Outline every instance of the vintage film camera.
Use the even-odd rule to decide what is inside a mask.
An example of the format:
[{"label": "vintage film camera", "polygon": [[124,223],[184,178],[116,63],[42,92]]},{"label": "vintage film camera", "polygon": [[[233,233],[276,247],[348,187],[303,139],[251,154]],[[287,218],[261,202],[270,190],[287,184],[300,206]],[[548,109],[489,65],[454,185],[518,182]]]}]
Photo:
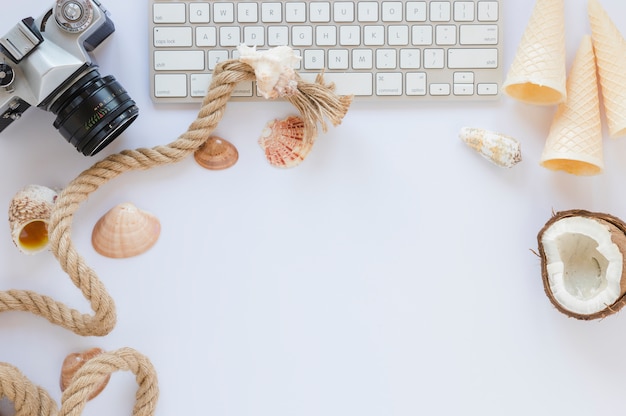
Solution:
[{"label": "vintage film camera", "polygon": [[38,19],[25,18],[0,39],[0,132],[20,117],[29,106],[36,106],[57,115],[54,126],[83,155],[93,155],[104,148],[138,117],[138,108],[123,87],[111,76],[102,77],[88,53],[92,51],[116,30],[107,12],[98,0],[57,0],[55,5]]}]

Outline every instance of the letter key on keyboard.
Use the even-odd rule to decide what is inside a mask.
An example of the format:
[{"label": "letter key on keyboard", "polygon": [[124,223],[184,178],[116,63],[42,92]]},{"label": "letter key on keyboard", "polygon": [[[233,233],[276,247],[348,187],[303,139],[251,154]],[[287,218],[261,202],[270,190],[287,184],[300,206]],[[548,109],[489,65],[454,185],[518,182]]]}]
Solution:
[{"label": "letter key on keyboard", "polygon": [[[237,57],[237,45],[255,46],[260,50],[287,44],[302,58],[296,69],[303,78],[313,81],[318,73],[323,72],[325,81],[335,83],[338,94],[354,94],[357,100],[401,99],[406,101],[491,100],[499,96],[502,79],[502,41],[501,0],[444,1],[314,1],[150,0],[150,74],[152,99],[158,103],[200,102],[206,93],[215,67],[222,61]],[[262,100],[252,81],[238,84],[233,95],[233,100]]]}]

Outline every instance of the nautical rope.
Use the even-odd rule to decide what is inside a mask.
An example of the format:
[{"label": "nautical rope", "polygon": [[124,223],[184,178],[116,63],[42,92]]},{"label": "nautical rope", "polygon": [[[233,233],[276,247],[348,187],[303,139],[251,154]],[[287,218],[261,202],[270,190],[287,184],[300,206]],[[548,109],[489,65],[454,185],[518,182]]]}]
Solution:
[{"label": "nautical rope", "polygon": [[[236,60],[222,62],[214,71],[213,78],[196,119],[189,125],[188,130],[171,143],[150,148],[127,150],[108,156],[80,174],[59,193],[49,223],[50,249],[64,270],[89,302],[95,315],[84,314],[49,297],[27,290],[12,290],[0,292],[0,312],[11,311],[26,311],[45,318],[52,323],[84,336],[102,336],[108,334],[116,324],[115,303],[93,269],[89,267],[72,242],[72,220],[81,203],[101,186],[125,172],[136,170],[145,170],[181,161],[201,146],[216,128],[226,109],[226,105],[237,83],[256,79],[253,68]],[[285,97],[301,114],[307,134],[314,135],[319,125],[326,132],[325,119],[335,125],[339,124],[348,110],[352,97],[335,95],[333,85],[325,85],[320,74],[314,82],[308,82],[298,78],[298,87],[295,94]]]},{"label": "nautical rope", "polygon": [[15,408],[16,416],[80,416],[92,392],[97,389],[103,378],[117,371],[129,371],[135,374],[138,387],[135,398],[135,404],[133,410],[133,416],[150,416],[154,414],[159,394],[156,372],[150,361],[140,353],[130,348],[122,348],[115,351],[103,353],[85,362],[83,366],[77,371],[68,387],[62,394],[60,411],[55,402],[45,390],[34,384],[16,368],[6,363],[0,363],[0,399],[6,398],[12,402]]}]

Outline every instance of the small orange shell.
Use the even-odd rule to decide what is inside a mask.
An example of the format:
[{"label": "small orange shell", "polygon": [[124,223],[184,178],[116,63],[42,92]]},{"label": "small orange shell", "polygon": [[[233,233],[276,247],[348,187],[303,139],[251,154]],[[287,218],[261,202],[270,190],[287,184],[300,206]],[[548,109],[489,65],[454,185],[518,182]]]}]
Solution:
[{"label": "small orange shell", "polygon": [[303,120],[298,116],[290,116],[281,120],[276,119],[268,123],[264,129],[259,140],[260,146],[264,149],[266,157],[269,163],[274,166],[283,168],[287,168],[296,166],[306,158],[311,150],[316,137],[307,137]]},{"label": "small orange shell", "polygon": [[233,144],[226,140],[216,136],[211,136],[207,141],[194,152],[194,160],[201,166],[210,170],[219,170],[226,169],[234,165],[238,159],[238,152],[236,148]]},{"label": "small orange shell", "polygon": [[[64,359],[61,370],[60,383],[61,392],[65,391],[70,384],[77,371],[89,360],[105,352],[99,348],[93,348],[83,352],[70,354]],[[111,375],[107,375],[102,381],[98,388],[93,391],[87,400],[91,400],[101,393],[108,383]]]},{"label": "small orange shell", "polygon": [[136,207],[131,203],[126,202],[115,206],[99,219],[92,232],[92,245],[97,252],[104,256],[112,258],[126,258],[142,254],[153,246],[159,238],[161,228],[159,220],[153,215]]}]

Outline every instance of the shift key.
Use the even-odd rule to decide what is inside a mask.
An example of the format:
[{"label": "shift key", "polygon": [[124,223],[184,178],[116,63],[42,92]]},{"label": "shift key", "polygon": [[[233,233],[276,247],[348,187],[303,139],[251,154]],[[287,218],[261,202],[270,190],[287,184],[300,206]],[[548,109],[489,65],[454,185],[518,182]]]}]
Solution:
[{"label": "shift key", "polygon": [[166,51],[154,51],[154,69],[158,71],[177,71],[186,70],[201,71],[205,69],[205,55],[203,51]]},{"label": "shift key", "polygon": [[492,69],[498,67],[498,49],[492,48],[470,48],[466,49],[448,49],[448,68],[457,69]]}]

